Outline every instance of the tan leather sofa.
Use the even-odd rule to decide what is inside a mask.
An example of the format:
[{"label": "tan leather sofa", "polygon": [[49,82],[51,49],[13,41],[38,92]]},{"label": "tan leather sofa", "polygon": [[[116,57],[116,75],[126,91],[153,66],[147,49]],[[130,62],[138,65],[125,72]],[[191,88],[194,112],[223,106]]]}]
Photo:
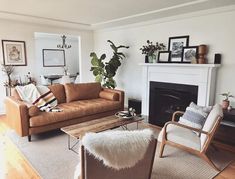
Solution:
[{"label": "tan leather sofa", "polygon": [[6,97],[5,101],[6,109],[7,122],[9,126],[15,130],[20,136],[28,136],[28,139],[30,142],[32,134],[36,134],[74,124],[115,114],[116,112],[124,109],[124,93],[123,91],[104,88],[101,87],[100,83],[83,83],[79,84],[67,84],[63,85],[59,84],[50,86],[49,87],[57,99],[58,103],[58,107],[62,109],[62,112],[42,112],[35,106],[22,101],[16,91],[13,92],[13,96]]}]

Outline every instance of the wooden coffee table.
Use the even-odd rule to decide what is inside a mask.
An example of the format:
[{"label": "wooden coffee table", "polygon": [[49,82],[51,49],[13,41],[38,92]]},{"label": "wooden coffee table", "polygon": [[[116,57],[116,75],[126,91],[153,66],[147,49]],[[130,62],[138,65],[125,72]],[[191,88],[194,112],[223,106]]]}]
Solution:
[{"label": "wooden coffee table", "polygon": [[79,153],[73,149],[78,143],[79,142],[78,140],[73,144],[71,146],[71,137],[76,139],[80,139],[88,132],[99,132],[115,128],[119,127],[123,127],[124,129],[128,129],[126,125],[128,124],[135,123],[137,124],[137,129],[138,127],[138,122],[144,120],[144,117],[140,117],[136,116],[131,119],[125,119],[117,118],[116,116],[112,115],[113,116],[109,116],[81,123],[61,128],[61,130],[67,134],[68,134],[68,149],[74,151],[72,152]]}]

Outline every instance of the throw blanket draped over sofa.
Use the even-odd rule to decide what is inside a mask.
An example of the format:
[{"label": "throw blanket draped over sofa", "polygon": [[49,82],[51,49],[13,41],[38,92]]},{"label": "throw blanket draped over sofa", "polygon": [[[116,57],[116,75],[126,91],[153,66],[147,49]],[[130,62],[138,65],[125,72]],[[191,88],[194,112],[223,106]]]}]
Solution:
[{"label": "throw blanket draped over sofa", "polygon": [[[61,110],[54,108],[56,107],[58,103],[56,98],[52,92],[48,87],[44,86],[37,86],[37,87],[33,84],[28,84],[30,85],[20,86],[16,86],[16,88],[15,88],[17,91],[22,100],[28,102],[33,105],[37,106],[41,111],[45,111],[49,112],[52,111],[56,112]],[[52,110],[55,109],[57,110]]]},{"label": "throw blanket draped over sofa", "polygon": [[102,88],[100,83],[81,83],[79,84],[67,84],[63,85],[59,84],[50,86],[47,87],[52,91],[58,102],[57,107],[63,111],[57,113],[47,112],[43,112],[39,110],[39,108],[34,105],[24,102],[19,95],[16,90],[12,92],[13,96],[6,97],[5,101],[6,109],[7,122],[9,126],[13,128],[20,136],[28,136],[39,133],[86,121],[103,117],[113,115],[118,111],[123,110],[124,106],[124,91]]}]

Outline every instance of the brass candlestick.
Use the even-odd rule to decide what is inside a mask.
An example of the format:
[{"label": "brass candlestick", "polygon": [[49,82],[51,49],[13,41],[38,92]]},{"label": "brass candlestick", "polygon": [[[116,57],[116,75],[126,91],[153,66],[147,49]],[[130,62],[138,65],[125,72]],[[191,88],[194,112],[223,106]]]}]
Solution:
[{"label": "brass candlestick", "polygon": [[207,49],[207,45],[200,45],[198,48],[198,56],[199,54],[198,63],[201,64],[205,64],[206,62],[206,57],[205,57],[208,51]]}]

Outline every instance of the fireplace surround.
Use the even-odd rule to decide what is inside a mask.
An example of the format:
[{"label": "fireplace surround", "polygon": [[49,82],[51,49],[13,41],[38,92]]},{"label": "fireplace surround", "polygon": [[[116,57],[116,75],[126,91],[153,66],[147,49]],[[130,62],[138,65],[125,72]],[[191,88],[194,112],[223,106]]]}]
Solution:
[{"label": "fireplace surround", "polygon": [[220,64],[175,64],[171,63],[167,64],[163,64],[158,63],[152,64],[141,63],[142,69],[142,115],[149,115],[150,101],[150,82],[158,82],[175,84],[175,85],[179,84],[186,85],[197,86],[197,98],[195,102],[199,105],[206,106],[214,104],[214,100],[216,81],[216,75],[218,67],[220,67]]}]

